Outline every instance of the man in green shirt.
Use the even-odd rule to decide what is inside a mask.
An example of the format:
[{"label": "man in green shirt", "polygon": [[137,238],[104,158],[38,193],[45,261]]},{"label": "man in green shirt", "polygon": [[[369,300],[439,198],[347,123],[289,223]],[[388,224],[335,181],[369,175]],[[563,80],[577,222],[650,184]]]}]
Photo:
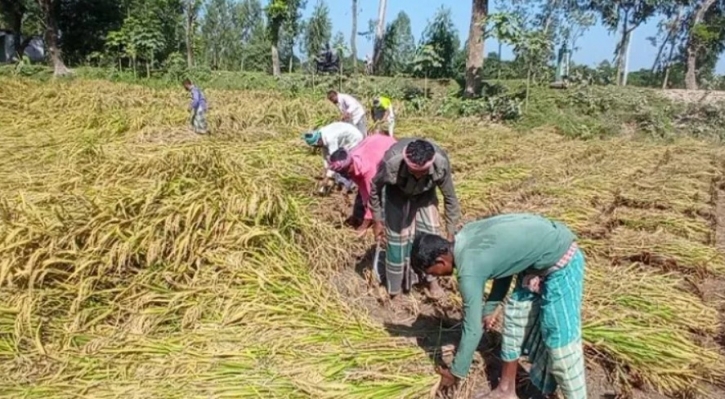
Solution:
[{"label": "man in green shirt", "polygon": [[372,114],[374,123],[387,122],[387,130],[384,130],[389,136],[394,137],[395,118],[391,99],[389,97],[379,96],[373,100]]},{"label": "man in green shirt", "polygon": [[[501,356],[504,362],[500,384],[487,398],[516,399],[515,380],[519,356],[526,351],[532,365],[530,379],[540,391],[548,396],[559,386],[566,399],[586,399],[585,371],[581,331],[581,307],[585,261],[576,243],[576,237],[564,224],[531,214],[504,214],[469,223],[455,236],[454,244],[437,235],[421,234],[414,241],[411,253],[411,266],[415,271],[436,276],[452,275],[455,269],[463,304],[464,315],[462,336],[451,369],[438,368],[442,386],[449,386],[467,376],[476,349],[483,334],[483,324],[488,330],[494,325],[494,311],[504,299],[510,287],[513,277],[518,276],[515,288],[504,309],[503,343]],[[483,298],[484,287],[488,279],[493,279],[493,286],[485,306]]]}]

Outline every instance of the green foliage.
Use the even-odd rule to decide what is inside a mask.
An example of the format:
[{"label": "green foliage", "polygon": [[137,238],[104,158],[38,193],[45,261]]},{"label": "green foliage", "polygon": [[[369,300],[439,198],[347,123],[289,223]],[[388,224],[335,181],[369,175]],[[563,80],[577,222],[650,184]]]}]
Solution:
[{"label": "green foliage", "polygon": [[440,69],[445,61],[437,51],[433,45],[422,45],[418,50],[413,60],[413,72],[418,76],[423,76],[427,78],[433,75],[436,71]]},{"label": "green foliage", "polygon": [[450,9],[441,6],[436,13],[433,19],[424,30],[419,49],[414,61],[414,71],[416,76],[434,78],[449,78],[455,76],[455,57],[456,53],[460,48],[460,41],[458,33],[452,20]]},{"label": "green foliage", "polygon": [[411,29],[411,23],[407,14],[402,10],[391,23],[387,26],[384,38],[383,49],[383,61],[379,68],[379,73],[383,75],[390,76],[407,72],[412,64],[415,56],[416,49],[415,42]]},{"label": "green foliage", "polygon": [[329,15],[329,8],[323,0],[318,0],[314,8],[311,16],[305,25],[303,42],[306,55],[310,59],[314,58],[324,49],[326,44],[329,44],[332,36],[332,22]]}]

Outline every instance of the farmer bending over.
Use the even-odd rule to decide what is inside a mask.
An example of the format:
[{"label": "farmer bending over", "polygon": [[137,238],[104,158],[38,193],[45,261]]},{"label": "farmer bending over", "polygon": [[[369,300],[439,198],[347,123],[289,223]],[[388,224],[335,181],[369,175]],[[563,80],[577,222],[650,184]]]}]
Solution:
[{"label": "farmer bending over", "polygon": [[[423,139],[407,138],[399,141],[386,152],[371,186],[369,205],[373,214],[375,235],[379,242],[387,242],[386,251],[386,272],[388,293],[394,298],[402,291],[408,291],[418,281],[418,276],[412,272],[409,263],[410,251],[416,232],[438,234],[440,229],[436,188],[440,188],[444,198],[446,227],[449,239],[453,239],[456,226],[460,218],[460,206],[454,189],[449,159],[444,151],[429,141]],[[438,298],[444,294],[435,277],[429,275],[424,277],[428,283],[428,295],[433,298]]]},{"label": "farmer bending over", "polygon": [[392,102],[390,98],[383,96],[379,96],[373,100],[373,107],[372,111],[373,121],[377,123],[378,122],[383,121],[387,123],[387,128],[386,133],[392,137],[394,136],[395,116],[393,111]]},{"label": "farmer bending over", "polygon": [[[531,363],[530,378],[534,385],[545,395],[553,394],[558,385],[566,399],[583,399],[587,397],[581,328],[581,313],[585,260],[575,241],[576,237],[565,225],[533,214],[505,214],[469,223],[456,235],[455,244],[435,235],[425,234],[415,238],[411,258],[412,267],[417,271],[437,276],[448,276],[456,272],[464,310],[463,333],[451,368],[438,368],[442,386],[450,386],[467,376],[476,349],[483,334],[482,319],[486,330],[494,326],[494,311],[506,296],[514,276],[518,278],[513,293],[504,308],[503,340],[501,356],[504,362],[500,383],[497,389],[487,395],[480,395],[476,398],[516,399],[515,380],[519,357],[523,351],[527,351]],[[488,279],[493,279],[493,288],[484,306],[483,298],[484,287]]]},{"label": "farmer bending over", "polygon": [[191,126],[195,133],[200,134],[207,134],[207,123],[205,115],[207,110],[207,105],[206,100],[200,89],[193,85],[189,79],[185,79],[183,82],[185,89],[191,93],[191,103],[189,109],[191,113]]},{"label": "farmer bending over", "polygon": [[327,93],[327,99],[338,107],[342,114],[341,121],[347,122],[352,124],[362,133],[363,137],[367,136],[366,113],[364,108],[360,102],[350,95],[341,93],[332,90]]},{"label": "farmer bending over", "polygon": [[395,139],[389,136],[378,134],[374,134],[364,139],[360,144],[349,151],[341,148],[334,152],[330,157],[330,169],[350,179],[357,185],[359,196],[361,202],[358,206],[362,207],[364,211],[361,224],[357,230],[359,238],[363,236],[367,230],[372,224],[372,213],[368,204],[370,196],[370,188],[378,166],[382,160],[387,150],[396,142]]},{"label": "farmer bending over", "polygon": [[308,145],[322,149],[323,161],[325,169],[325,174],[321,191],[327,191],[334,185],[333,181],[345,187],[349,192],[353,187],[353,183],[339,174],[329,168],[329,164],[328,160],[329,156],[340,148],[349,150],[359,144],[363,139],[363,135],[353,125],[343,122],[333,122],[315,131],[303,134],[303,138]]}]

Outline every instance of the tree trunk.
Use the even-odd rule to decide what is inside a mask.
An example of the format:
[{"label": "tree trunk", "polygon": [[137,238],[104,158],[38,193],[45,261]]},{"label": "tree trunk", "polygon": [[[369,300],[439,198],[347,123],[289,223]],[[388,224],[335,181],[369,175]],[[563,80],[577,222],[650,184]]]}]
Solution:
[{"label": "tree trunk", "polygon": [[374,51],[373,56],[372,65],[373,63],[373,72],[377,73],[382,63],[383,55],[384,40],[385,24],[385,17],[387,0],[379,0],[379,4],[378,17],[375,35]]},{"label": "tree trunk", "polygon": [[187,65],[189,69],[193,67],[193,36],[194,25],[196,17],[195,2],[197,0],[187,0],[186,3],[185,38],[186,45],[187,61]]},{"label": "tree trunk", "polygon": [[488,0],[472,0],[472,11],[469,32],[466,65],[464,98],[472,98],[480,94],[482,78],[482,70],[484,59],[484,37],[483,30],[488,11]]},{"label": "tree trunk", "polygon": [[622,24],[622,35],[620,40],[618,44],[617,52],[616,79],[616,85],[621,85],[622,81],[622,73],[624,68],[624,64],[625,50],[626,48],[625,44],[626,40],[626,34],[628,26],[628,12],[625,12]]},{"label": "tree trunk", "polygon": [[12,15],[13,43],[14,51],[16,52],[18,59],[22,59],[24,52],[25,48],[29,42],[28,39],[26,44],[22,39],[22,25],[23,17],[25,13],[25,8],[21,2],[20,4],[15,6],[16,7]]},{"label": "tree trunk", "polygon": [[357,50],[356,46],[357,28],[357,4],[358,0],[352,0],[352,31],[350,41],[350,45],[352,61],[353,72],[356,73],[357,71]]},{"label": "tree trunk", "polygon": [[[667,39],[664,43],[669,43],[669,52],[664,62],[664,75],[662,85],[663,90],[667,89],[671,67],[675,49],[675,42],[677,35],[678,30],[681,24],[683,15],[683,6],[679,6],[676,19],[672,23]],[[654,72],[654,66],[653,69]]]},{"label": "tree trunk", "polygon": [[702,22],[707,11],[717,0],[703,0],[696,9],[689,28],[686,51],[687,59],[686,66],[685,85],[687,90],[696,90],[698,89],[696,64],[698,51],[701,49],[695,36],[695,27]]},{"label": "tree trunk", "polygon": [[624,46],[624,57],[622,81],[622,87],[627,85],[629,66],[629,58],[631,42],[631,37],[633,30],[629,30],[625,35],[626,39]]},{"label": "tree trunk", "polygon": [[50,59],[54,68],[54,76],[63,76],[71,73],[71,71],[67,68],[62,59],[61,51],[59,45],[58,31],[56,19],[54,13],[54,0],[38,0],[39,5],[42,13],[45,26],[44,38],[46,46],[48,50]]},{"label": "tree trunk", "polygon": [[289,68],[288,72],[291,73],[293,72],[293,67],[294,55],[293,52],[290,56],[289,64]]},{"label": "tree trunk", "polygon": [[281,76],[280,62],[278,49],[276,43],[273,43],[271,47],[272,61],[272,71],[274,76]]}]

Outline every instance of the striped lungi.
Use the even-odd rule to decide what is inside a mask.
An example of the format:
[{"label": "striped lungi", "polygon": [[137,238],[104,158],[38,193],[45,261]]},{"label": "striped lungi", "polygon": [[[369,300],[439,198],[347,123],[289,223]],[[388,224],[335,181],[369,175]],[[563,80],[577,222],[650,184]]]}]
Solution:
[{"label": "striped lungi", "polygon": [[514,291],[505,305],[502,350],[502,359],[507,362],[518,360],[523,352],[528,354],[531,365],[530,378],[532,382],[542,393],[547,395],[553,393],[558,386],[566,399],[583,399],[587,397],[581,327],[581,310],[585,263],[583,254],[575,242],[555,267],[556,271],[543,277],[541,294],[534,293],[523,286],[524,274],[519,274]]},{"label": "striped lungi", "polygon": [[432,276],[419,276],[413,272],[410,266],[410,254],[415,235],[420,232],[432,234],[440,234],[440,224],[436,195],[429,196],[430,200],[420,201],[402,200],[398,198],[393,199],[389,195],[387,186],[384,204],[387,243],[386,252],[386,277],[388,293],[394,295],[408,291],[423,278],[429,282],[436,278]]}]

